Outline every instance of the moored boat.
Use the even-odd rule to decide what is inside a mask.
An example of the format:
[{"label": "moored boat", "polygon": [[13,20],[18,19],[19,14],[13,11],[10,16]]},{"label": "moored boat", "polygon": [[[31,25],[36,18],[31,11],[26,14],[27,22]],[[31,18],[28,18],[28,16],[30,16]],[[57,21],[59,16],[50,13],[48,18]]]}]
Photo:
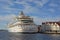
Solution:
[{"label": "moored boat", "polygon": [[17,18],[16,16],[17,21],[14,23],[8,24],[8,31],[11,32],[20,32],[27,33],[31,33],[32,32],[33,33],[38,31],[37,26],[34,22],[33,20],[34,19],[29,16],[24,15],[24,13],[22,11],[21,13]]}]

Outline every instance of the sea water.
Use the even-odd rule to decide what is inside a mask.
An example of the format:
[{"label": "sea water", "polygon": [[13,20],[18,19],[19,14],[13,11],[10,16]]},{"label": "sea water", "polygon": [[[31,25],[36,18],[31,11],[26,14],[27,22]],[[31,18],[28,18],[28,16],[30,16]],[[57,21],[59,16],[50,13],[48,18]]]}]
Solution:
[{"label": "sea water", "polygon": [[1,31],[0,34],[0,40],[60,40],[60,34],[42,34],[38,33],[34,34],[22,34],[18,33],[20,34],[16,33],[17,34],[13,33],[13,34],[6,31]]}]

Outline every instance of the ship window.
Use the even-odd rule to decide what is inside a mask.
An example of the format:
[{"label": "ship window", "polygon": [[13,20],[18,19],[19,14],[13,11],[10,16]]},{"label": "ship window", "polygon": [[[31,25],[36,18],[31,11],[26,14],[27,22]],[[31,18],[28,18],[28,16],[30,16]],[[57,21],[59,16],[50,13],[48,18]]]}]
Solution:
[{"label": "ship window", "polygon": [[31,20],[20,20],[23,21],[25,23],[34,22]]}]

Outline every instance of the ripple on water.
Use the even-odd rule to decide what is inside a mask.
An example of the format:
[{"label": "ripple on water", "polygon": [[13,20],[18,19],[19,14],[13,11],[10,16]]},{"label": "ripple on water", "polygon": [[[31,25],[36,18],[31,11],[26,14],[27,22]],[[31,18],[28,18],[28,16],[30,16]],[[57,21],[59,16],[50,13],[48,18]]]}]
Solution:
[{"label": "ripple on water", "polygon": [[60,34],[13,34],[6,32],[0,32],[0,40],[60,40]]}]

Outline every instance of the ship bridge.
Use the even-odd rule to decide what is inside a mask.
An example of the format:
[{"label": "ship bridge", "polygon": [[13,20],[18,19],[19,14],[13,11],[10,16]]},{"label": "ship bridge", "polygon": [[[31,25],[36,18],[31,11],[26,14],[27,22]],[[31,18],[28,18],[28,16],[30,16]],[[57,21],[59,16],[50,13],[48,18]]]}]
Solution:
[{"label": "ship bridge", "polygon": [[20,22],[22,23],[20,24],[32,24],[33,22],[33,18],[30,18],[30,16],[23,15],[25,14],[22,12],[21,13],[16,19]]}]

